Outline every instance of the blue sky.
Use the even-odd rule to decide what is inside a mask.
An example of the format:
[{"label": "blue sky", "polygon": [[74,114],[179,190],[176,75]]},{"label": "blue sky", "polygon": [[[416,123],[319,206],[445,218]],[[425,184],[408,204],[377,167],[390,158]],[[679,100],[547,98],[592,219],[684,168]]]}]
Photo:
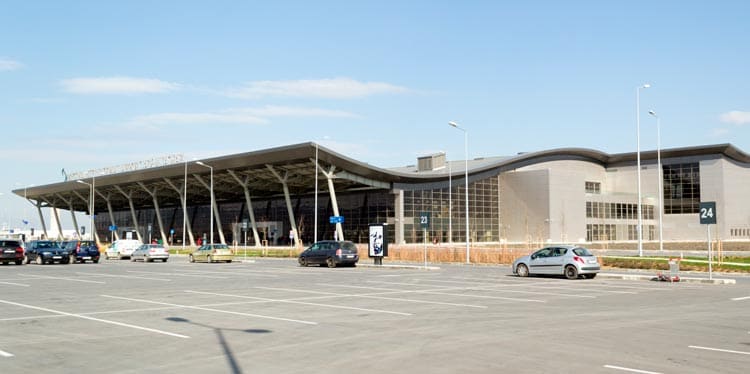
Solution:
[{"label": "blue sky", "polygon": [[18,224],[22,217],[38,222],[30,204],[11,194],[10,190],[62,181],[61,170],[80,171],[181,153],[188,159],[236,153],[313,140],[339,152],[380,167],[411,165],[419,155],[446,150],[449,159],[463,159],[463,134],[446,123],[456,121],[468,130],[470,157],[498,156],[563,147],[587,147],[611,153],[636,151],[636,87],[647,82],[653,87],[641,91],[641,149],[656,149],[655,120],[646,113],[652,108],[661,116],[662,148],[731,143],[750,153],[750,51],[749,2],[743,1],[300,1],[5,1],[0,14],[0,121],[3,133],[0,223]]}]

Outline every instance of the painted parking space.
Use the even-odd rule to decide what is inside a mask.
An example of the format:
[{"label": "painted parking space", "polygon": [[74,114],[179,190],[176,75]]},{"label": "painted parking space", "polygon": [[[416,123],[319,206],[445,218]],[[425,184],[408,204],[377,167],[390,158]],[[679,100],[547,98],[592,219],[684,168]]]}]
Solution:
[{"label": "painted parking space", "polygon": [[[175,351],[188,352],[197,345],[211,348],[198,356],[166,359],[162,355],[147,353],[134,360],[132,356],[94,359],[98,370],[138,372],[146,370],[192,372],[223,372],[230,357],[245,372],[274,368],[283,370],[298,352],[313,352],[307,359],[316,365],[324,364],[315,357],[331,350],[375,350],[390,371],[399,372],[394,363],[411,361],[426,368],[467,369],[448,359],[448,352],[460,346],[477,364],[482,356],[505,365],[494,370],[523,372],[523,363],[514,363],[527,352],[545,349],[535,344],[550,334],[563,335],[580,323],[600,330],[592,341],[578,340],[583,365],[575,367],[582,372],[601,372],[615,370],[604,365],[654,372],[691,372],[662,359],[663,347],[636,353],[639,365],[628,365],[626,357],[607,347],[609,340],[638,347],[643,334],[657,334],[674,306],[664,304],[665,295],[678,304],[692,306],[697,299],[721,292],[724,302],[738,310],[743,302],[731,302],[743,289],[723,287],[683,288],[679,285],[611,280],[569,280],[557,278],[519,278],[509,275],[506,269],[457,267],[434,271],[357,268],[301,268],[291,261],[219,264],[192,264],[175,261],[153,264],[123,262],[99,264],[19,268],[1,275],[2,281],[17,282],[22,279],[29,287],[9,286],[0,303],[0,329],[11,332],[0,337],[0,347],[14,355],[9,361],[17,371],[31,370],[29,352],[38,346],[60,346],[59,357],[72,353],[65,347],[81,339],[106,348],[111,340],[131,351],[154,342]],[[689,363],[693,348],[682,347],[669,354]],[[402,353],[383,348],[396,342],[407,347],[421,347],[418,354],[407,349]],[[743,352],[732,345],[696,344],[696,346]],[[44,365],[66,368],[65,363],[52,358],[39,361]],[[93,368],[77,367],[77,372],[96,372]],[[336,371],[345,371],[344,366],[328,363]],[[703,349],[704,354],[731,354]],[[641,327],[645,328],[640,334],[627,334]],[[539,370],[554,371],[552,365]],[[650,326],[649,317],[659,321]],[[700,341],[694,337],[682,341]],[[98,354],[108,357],[105,349]]]}]

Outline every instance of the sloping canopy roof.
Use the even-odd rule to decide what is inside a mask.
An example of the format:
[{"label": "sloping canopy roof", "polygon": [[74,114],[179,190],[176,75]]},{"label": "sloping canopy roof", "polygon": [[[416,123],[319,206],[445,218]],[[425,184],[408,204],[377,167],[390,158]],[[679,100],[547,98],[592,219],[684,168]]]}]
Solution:
[{"label": "sloping canopy roof", "polygon": [[[316,149],[320,167],[325,171],[333,170],[335,174],[334,182],[337,192],[367,189],[390,189],[396,186],[442,182],[448,178],[448,168],[426,172],[418,172],[412,168],[382,169],[350,158],[313,143],[303,143],[294,145],[200,160],[213,168],[214,190],[217,201],[244,201],[244,190],[239,182],[247,186],[253,199],[283,194],[282,185],[276,174],[286,179],[291,193],[295,195],[313,194],[314,189]],[[83,182],[95,184],[96,200],[107,199],[115,211],[130,209],[126,195],[130,195],[136,209],[153,207],[152,197],[146,189],[157,194],[160,207],[181,206],[180,191],[186,184],[189,205],[209,204],[210,169],[193,161],[152,168],[87,178]],[[605,167],[614,163],[635,163],[636,153],[627,153],[610,155],[596,150],[577,148],[563,148],[522,154],[511,157],[480,158],[468,161],[469,174],[479,178],[489,172],[509,170],[547,161],[570,159],[598,163]],[[90,186],[71,179],[63,182],[14,190],[15,194],[36,201],[44,206],[86,211]],[[662,158],[690,156],[721,155],[743,163],[750,163],[750,156],[729,144],[662,150]],[[453,161],[450,169],[452,176],[460,178],[464,173],[464,162]],[[656,151],[641,152],[641,159],[656,159]],[[106,211],[106,203],[95,203],[96,211]]]}]

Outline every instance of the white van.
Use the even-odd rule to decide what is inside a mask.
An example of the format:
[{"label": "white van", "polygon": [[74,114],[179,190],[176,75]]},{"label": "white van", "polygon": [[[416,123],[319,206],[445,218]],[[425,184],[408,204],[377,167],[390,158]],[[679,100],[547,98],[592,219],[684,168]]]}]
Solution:
[{"label": "white van", "polygon": [[121,239],[113,242],[110,246],[105,252],[105,259],[115,258],[120,259],[130,258],[134,250],[135,250],[142,245],[141,241],[134,239]]}]

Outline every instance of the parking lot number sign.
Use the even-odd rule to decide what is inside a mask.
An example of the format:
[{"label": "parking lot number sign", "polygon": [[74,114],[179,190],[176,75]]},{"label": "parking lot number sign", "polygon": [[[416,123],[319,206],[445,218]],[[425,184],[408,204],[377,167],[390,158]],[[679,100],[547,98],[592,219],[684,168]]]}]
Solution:
[{"label": "parking lot number sign", "polygon": [[422,228],[429,228],[430,226],[430,216],[431,216],[430,212],[420,212],[419,215],[419,223]]},{"label": "parking lot number sign", "polygon": [[699,207],[700,224],[716,224],[716,219],[717,215],[716,208],[716,202],[700,202]]}]

